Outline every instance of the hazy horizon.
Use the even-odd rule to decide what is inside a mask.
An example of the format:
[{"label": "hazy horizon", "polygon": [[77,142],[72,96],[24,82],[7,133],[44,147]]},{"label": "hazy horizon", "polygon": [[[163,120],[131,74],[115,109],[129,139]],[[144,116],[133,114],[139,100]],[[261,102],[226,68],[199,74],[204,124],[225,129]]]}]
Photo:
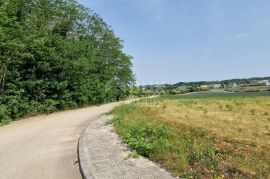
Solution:
[{"label": "hazy horizon", "polygon": [[79,0],[79,2],[85,5],[98,14],[104,19],[107,24],[111,26],[117,36],[124,40],[124,51],[133,57],[134,69],[138,84],[147,83],[171,83],[194,81],[211,81],[241,78],[261,77],[270,76],[269,72],[270,62],[270,1],[264,0],[257,1],[247,0],[241,0],[237,1],[229,0],[205,0],[199,1],[191,0],[173,1],[157,0],[131,0],[127,1],[119,0],[110,1],[100,0]]}]

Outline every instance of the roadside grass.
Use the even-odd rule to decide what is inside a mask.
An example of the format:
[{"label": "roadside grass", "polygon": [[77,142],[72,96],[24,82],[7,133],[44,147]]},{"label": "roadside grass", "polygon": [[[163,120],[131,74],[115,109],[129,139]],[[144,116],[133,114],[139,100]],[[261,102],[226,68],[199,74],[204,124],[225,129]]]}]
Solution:
[{"label": "roadside grass", "polygon": [[167,169],[174,175],[183,178],[270,178],[270,115],[270,97],[241,97],[227,98],[195,98],[167,99],[163,97],[153,100],[143,100],[129,105],[125,105],[115,108],[113,112],[114,118],[112,122],[116,129],[116,131],[129,146],[133,150],[139,154],[156,162]]},{"label": "roadside grass", "polygon": [[127,160],[131,158],[138,158],[141,156],[136,152],[138,151],[133,151],[129,153],[124,159],[125,160]]}]

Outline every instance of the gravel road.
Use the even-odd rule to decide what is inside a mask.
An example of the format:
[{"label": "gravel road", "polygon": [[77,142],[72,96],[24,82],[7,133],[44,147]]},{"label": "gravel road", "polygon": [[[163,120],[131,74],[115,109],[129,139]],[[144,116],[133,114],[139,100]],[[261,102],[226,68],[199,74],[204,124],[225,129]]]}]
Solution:
[{"label": "gravel road", "polygon": [[6,126],[0,127],[0,178],[7,179],[55,179],[72,179],[81,178],[81,177],[77,160],[77,143],[81,133],[88,124],[96,119],[102,114],[111,110],[120,103],[111,103],[106,105],[56,113],[42,116],[34,117],[18,121]]}]

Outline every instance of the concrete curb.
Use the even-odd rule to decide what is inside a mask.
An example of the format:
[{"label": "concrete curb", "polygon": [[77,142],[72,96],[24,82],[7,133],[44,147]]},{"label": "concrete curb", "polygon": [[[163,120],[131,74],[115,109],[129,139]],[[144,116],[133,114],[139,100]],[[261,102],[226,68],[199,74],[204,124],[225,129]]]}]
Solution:
[{"label": "concrete curb", "polygon": [[83,179],[94,179],[93,175],[90,170],[90,166],[88,165],[86,157],[85,150],[84,150],[86,146],[85,145],[85,134],[86,128],[82,133],[79,139],[77,147],[77,151],[79,167],[81,175]]},{"label": "concrete curb", "polygon": [[173,179],[170,173],[160,167],[146,158],[143,157],[124,159],[129,155],[131,151],[118,135],[113,131],[114,129],[112,125],[106,125],[108,121],[112,119],[113,117],[109,115],[104,115],[99,117],[94,121],[91,122],[82,133],[78,142],[78,158],[81,175],[83,179],[101,179],[105,178],[118,179],[125,179],[129,178],[136,179]]}]

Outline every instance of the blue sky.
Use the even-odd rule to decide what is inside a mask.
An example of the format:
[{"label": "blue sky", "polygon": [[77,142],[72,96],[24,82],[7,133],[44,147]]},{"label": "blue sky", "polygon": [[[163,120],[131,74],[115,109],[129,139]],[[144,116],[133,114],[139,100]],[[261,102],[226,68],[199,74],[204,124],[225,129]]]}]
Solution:
[{"label": "blue sky", "polygon": [[261,76],[270,76],[270,0],[79,0],[80,3],[88,7],[97,13],[104,19],[107,24],[111,26],[117,36],[124,40],[124,51],[133,57],[134,70],[138,84],[167,83],[173,83],[181,81],[220,80],[224,79],[254,77]]}]

